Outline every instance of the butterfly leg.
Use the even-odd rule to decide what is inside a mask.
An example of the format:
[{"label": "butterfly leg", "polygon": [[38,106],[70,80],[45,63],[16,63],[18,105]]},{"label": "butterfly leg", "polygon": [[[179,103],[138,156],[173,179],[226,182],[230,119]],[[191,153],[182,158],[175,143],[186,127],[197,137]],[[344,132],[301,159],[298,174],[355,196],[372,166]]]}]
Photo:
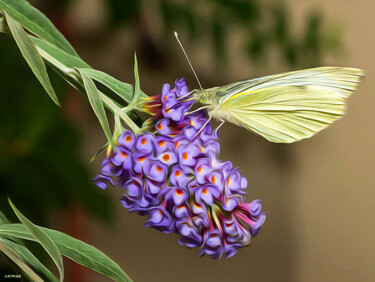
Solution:
[{"label": "butterfly leg", "polygon": [[[177,106],[182,104],[183,103],[193,100],[194,100],[196,99],[192,98],[180,101],[182,99],[188,96],[192,94],[190,93],[197,92],[197,90],[194,90],[185,95],[175,100],[179,101],[178,102],[169,108],[165,110],[169,110]],[[190,105],[190,106],[188,110],[193,106],[195,101]]]},{"label": "butterfly leg", "polygon": [[[167,111],[176,107],[180,105],[186,101],[181,101],[183,102],[179,102],[168,108],[165,108],[166,112]],[[194,103],[188,108],[190,109]]]},{"label": "butterfly leg", "polygon": [[210,121],[212,118],[211,112],[210,114],[209,112],[209,117],[207,121],[205,123],[199,130],[195,135],[194,138],[195,139],[207,125]]},{"label": "butterfly leg", "polygon": [[224,119],[220,119],[220,123],[218,127],[217,125],[217,127],[214,131],[214,132],[215,137],[218,133],[218,131],[220,128],[225,122],[225,120]]},{"label": "butterfly leg", "polygon": [[208,106],[205,106],[201,107],[191,112],[189,112],[185,113],[185,116],[199,111],[203,109],[210,107]]},{"label": "butterfly leg", "polygon": [[194,93],[199,92],[197,91],[199,90],[195,89],[186,94],[178,98],[177,100],[181,100],[189,96]]},{"label": "butterfly leg", "polygon": [[[189,106],[188,110],[190,110],[192,107],[194,105],[195,101]],[[191,99],[187,99],[189,100],[184,100],[186,101],[193,100]]]}]

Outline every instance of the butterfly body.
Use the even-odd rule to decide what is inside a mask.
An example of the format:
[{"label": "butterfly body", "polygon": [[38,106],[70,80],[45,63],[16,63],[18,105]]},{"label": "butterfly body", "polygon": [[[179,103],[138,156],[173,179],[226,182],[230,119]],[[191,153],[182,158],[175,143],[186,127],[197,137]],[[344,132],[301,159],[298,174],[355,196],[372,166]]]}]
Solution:
[{"label": "butterfly body", "polygon": [[346,106],[346,100],[356,89],[363,76],[362,70],[353,68],[333,67],[316,68],[263,77],[234,83],[221,87],[216,87],[199,91],[194,95],[194,99],[206,105],[210,117],[230,122],[247,129],[266,138],[267,140],[278,143],[289,143],[310,137],[319,131],[325,128],[344,114]]}]

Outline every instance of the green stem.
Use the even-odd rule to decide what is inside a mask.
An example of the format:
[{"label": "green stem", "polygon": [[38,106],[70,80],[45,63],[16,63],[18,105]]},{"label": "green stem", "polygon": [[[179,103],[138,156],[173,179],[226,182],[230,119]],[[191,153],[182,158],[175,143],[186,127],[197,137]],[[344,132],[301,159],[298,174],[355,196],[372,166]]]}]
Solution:
[{"label": "green stem", "polygon": [[99,95],[101,99],[109,110],[110,110],[114,113],[116,113],[135,134],[140,134],[141,132],[140,128],[139,128],[127,114],[123,112],[123,110],[114,103],[111,99],[101,92],[99,90]]},{"label": "green stem", "polygon": [[[119,115],[134,133],[138,134],[142,132],[137,125],[132,121],[126,113],[127,112],[133,109],[137,105],[131,105],[133,106],[125,111],[119,107],[108,97],[103,93],[99,91],[99,95],[101,99],[109,110]],[[74,82],[78,82],[78,85],[75,85],[75,83],[71,83],[72,86],[76,88],[80,91],[84,91],[84,87],[82,86],[82,82],[79,77],[76,70],[67,67],[39,48],[37,48],[38,52],[41,54],[44,59],[55,67],[68,77],[72,78]]]},{"label": "green stem", "polygon": [[[38,52],[46,62],[47,62],[54,68],[56,72],[60,75],[70,84],[75,88],[81,92],[85,91],[82,80],[81,79],[79,73],[76,68],[68,67],[55,58],[51,55],[42,49],[36,46]],[[134,98],[128,106],[124,108],[120,108],[113,100],[108,97],[102,92],[98,91],[100,98],[103,102],[108,110],[115,114],[119,116],[132,131],[136,134],[140,134],[142,131],[133,121],[127,114],[129,112],[137,108],[137,104]],[[4,24],[4,18],[2,14],[0,14],[0,32],[6,32],[6,27]],[[140,91],[138,88],[138,92]]]}]

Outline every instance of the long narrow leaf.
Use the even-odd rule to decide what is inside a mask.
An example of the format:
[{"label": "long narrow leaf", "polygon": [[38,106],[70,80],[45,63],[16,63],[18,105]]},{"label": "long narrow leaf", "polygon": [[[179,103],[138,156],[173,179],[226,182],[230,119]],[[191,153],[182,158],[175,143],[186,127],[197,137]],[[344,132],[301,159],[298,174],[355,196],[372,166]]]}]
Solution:
[{"label": "long narrow leaf", "polygon": [[34,224],[30,221],[15,207],[13,203],[9,199],[9,202],[13,210],[19,219],[24,225],[30,233],[36,240],[39,244],[40,243],[50,256],[54,262],[58,269],[60,274],[60,281],[63,281],[64,277],[64,273],[62,257],[59,250],[55,244],[47,234],[39,227]]},{"label": "long narrow leaf", "polygon": [[38,10],[32,6],[25,0],[0,0],[0,10],[4,10],[22,26],[29,31],[39,37],[59,47],[64,50],[71,55],[78,56],[74,49],[70,44],[64,37],[56,28],[47,17]]},{"label": "long narrow leaf", "polygon": [[45,61],[47,61],[52,68],[64,79],[71,85],[75,88],[80,91],[84,91],[84,87],[82,84],[79,73],[76,68],[89,68],[91,67],[78,57],[73,56],[69,54],[57,47],[45,41],[30,35],[31,40],[33,41],[36,46],[38,51]]},{"label": "long narrow leaf", "polygon": [[89,101],[96,115],[97,116],[106,136],[109,142],[113,145],[112,137],[107,118],[103,104],[99,96],[99,93],[92,79],[86,75],[83,71],[79,70],[83,81],[86,92],[88,96]]},{"label": "long narrow leaf", "polygon": [[137,103],[141,93],[140,86],[140,81],[138,71],[138,64],[136,54],[134,54],[134,70],[135,82],[135,86],[134,95],[129,105],[130,106],[132,107],[133,106]]},{"label": "long narrow leaf", "polygon": [[[122,270],[119,266],[103,253],[94,247],[61,232],[41,227],[39,227],[49,235],[56,244],[62,254],[67,257],[78,263],[88,267],[116,281],[132,281]],[[28,240],[32,240],[35,241],[35,239],[23,225],[19,224],[4,224],[0,226],[0,234],[3,236],[12,236]]]},{"label": "long narrow leaf", "polygon": [[46,278],[50,281],[57,282],[58,280],[37,258],[25,247],[5,238],[0,238],[0,242],[1,242],[14,252],[18,257],[36,270]]},{"label": "long narrow leaf", "polygon": [[33,42],[32,42],[27,34],[19,24],[19,23],[10,16],[5,12],[4,12],[8,25],[15,40],[23,56],[29,65],[31,69],[53,101],[59,106],[59,102],[49,79],[46,68],[42,58],[39,54]]},{"label": "long narrow leaf", "polygon": [[90,160],[89,163],[92,163],[98,156],[101,152],[108,148],[108,144],[109,146],[108,142],[100,148]]},{"label": "long narrow leaf", "polygon": [[[0,225],[3,224],[9,224],[11,223],[8,219],[4,214],[4,213],[0,211]],[[21,245],[23,245],[22,239],[21,241],[19,238],[13,237],[11,238],[9,238]],[[1,234],[0,236],[1,238]]]},{"label": "long narrow leaf", "polygon": [[19,257],[15,254],[15,252],[8,247],[1,241],[0,242],[0,251],[2,252],[10,259],[21,268],[28,277],[33,281],[39,282],[43,282],[43,281],[27,264]]},{"label": "long narrow leaf", "polygon": [[[127,102],[129,103],[132,99],[133,97],[134,89],[132,85],[127,83],[122,82],[103,72],[93,69],[83,68],[79,69],[86,74],[88,76],[102,84],[107,87]],[[141,92],[140,96],[147,97],[147,95],[142,92]]]},{"label": "long narrow leaf", "polygon": [[[78,79],[76,73],[78,69],[92,79],[103,85],[116,94],[125,101],[129,103],[133,99],[133,95],[134,89],[132,85],[127,83],[122,82],[111,76],[101,71],[93,69],[81,59],[73,56],[56,47],[49,43],[32,36],[31,37],[32,40],[37,47],[39,52],[45,60],[55,67],[63,73],[74,79]],[[139,96],[146,97],[148,96],[140,90]],[[67,78],[63,76],[65,79]]]},{"label": "long narrow leaf", "polygon": [[[91,67],[80,58],[72,55],[61,49],[50,43],[46,41],[33,36],[30,36],[30,38],[38,48],[47,54],[52,59],[68,68],[89,68]],[[51,60],[46,59],[49,61]]]},{"label": "long narrow leaf", "polygon": [[5,33],[7,32],[5,24],[5,20],[3,15],[0,11],[0,32]]},{"label": "long narrow leaf", "polygon": [[0,212],[0,224],[7,224],[11,223],[7,218],[1,210]]},{"label": "long narrow leaf", "polygon": [[[129,103],[133,97],[134,89],[132,85],[121,81],[101,71],[93,69],[86,63],[81,59],[77,57],[71,55],[51,44],[38,38],[31,36],[31,39],[37,47],[43,58],[53,65],[61,69],[66,72],[66,69],[73,69],[78,68],[88,76],[94,80],[102,84],[112,91],[125,101]],[[147,95],[140,90],[140,96],[147,97]]]}]

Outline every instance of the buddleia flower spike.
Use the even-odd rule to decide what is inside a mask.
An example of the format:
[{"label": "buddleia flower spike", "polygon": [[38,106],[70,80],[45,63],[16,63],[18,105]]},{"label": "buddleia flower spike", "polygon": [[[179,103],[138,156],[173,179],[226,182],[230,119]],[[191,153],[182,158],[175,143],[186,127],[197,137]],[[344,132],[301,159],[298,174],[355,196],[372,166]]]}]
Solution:
[{"label": "buddleia flower spike", "polygon": [[174,232],[180,236],[179,244],[189,247],[199,247],[199,255],[208,255],[214,258],[231,257],[241,248],[250,244],[251,240],[259,231],[265,220],[265,213],[261,211],[261,203],[258,199],[250,203],[245,203],[245,192],[247,181],[230,161],[222,162],[218,159],[220,146],[217,134],[211,128],[210,124],[199,131],[208,121],[204,111],[187,114],[192,102],[188,99],[179,99],[189,93],[184,78],[176,81],[174,89],[168,84],[164,84],[161,94],[145,99],[142,106],[151,116],[148,132],[137,135],[128,130],[119,135],[115,146],[109,156],[103,160],[101,173],[95,178],[98,187],[105,189],[109,186],[118,186],[123,192],[120,202],[129,212],[136,212],[149,218],[145,225],[167,233]]}]

